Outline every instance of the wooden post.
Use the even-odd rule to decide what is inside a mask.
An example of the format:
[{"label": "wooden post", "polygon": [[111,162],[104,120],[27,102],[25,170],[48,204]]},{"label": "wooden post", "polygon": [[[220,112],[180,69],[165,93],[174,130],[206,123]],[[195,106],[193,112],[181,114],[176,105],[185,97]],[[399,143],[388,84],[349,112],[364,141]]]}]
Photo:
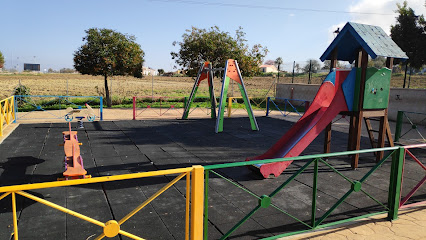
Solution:
[{"label": "wooden post", "polygon": [[[377,143],[377,147],[379,148],[383,148],[384,146],[385,140],[385,136],[387,135],[390,145],[393,145],[392,135],[391,137],[390,131],[388,132],[389,127],[388,124],[388,109],[385,109],[384,116],[380,117],[379,134]],[[389,56],[386,60],[386,67],[390,69],[392,72],[393,64],[393,58]],[[380,161],[383,157],[385,152],[381,151],[376,154],[376,162]]]},{"label": "wooden post", "polygon": [[[327,126],[325,130],[324,149],[324,153],[329,153],[330,151],[331,142],[331,138],[332,122],[330,122]],[[337,48],[336,48],[334,49],[333,50],[331,54],[330,71],[330,72],[337,67]]]},{"label": "wooden post", "polygon": [[[363,48],[360,53],[361,55],[361,59],[360,64],[358,60],[358,62],[361,66],[361,70],[360,91],[358,105],[358,111],[355,113],[354,124],[355,129],[353,130],[351,138],[351,143],[352,147],[351,150],[360,150],[361,130],[362,128],[363,110],[364,92],[366,79],[366,75],[368,63],[368,54]],[[356,155],[352,155],[352,162],[351,164],[354,169],[358,167],[359,154],[354,154]]]}]

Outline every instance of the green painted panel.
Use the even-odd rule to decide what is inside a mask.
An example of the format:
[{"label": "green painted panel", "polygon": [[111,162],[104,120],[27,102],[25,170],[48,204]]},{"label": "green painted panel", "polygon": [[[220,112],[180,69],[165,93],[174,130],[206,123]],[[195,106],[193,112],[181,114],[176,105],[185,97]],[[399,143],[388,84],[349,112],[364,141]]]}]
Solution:
[{"label": "green painted panel", "polygon": [[367,70],[365,86],[363,108],[366,109],[386,109],[388,106],[390,88],[391,70],[387,68],[383,68],[379,70],[375,68],[368,68]]},{"label": "green painted panel", "polygon": [[357,68],[356,73],[356,77],[354,93],[353,110],[353,111],[357,111],[359,110],[358,105],[359,107],[360,90],[361,74],[361,68]]}]

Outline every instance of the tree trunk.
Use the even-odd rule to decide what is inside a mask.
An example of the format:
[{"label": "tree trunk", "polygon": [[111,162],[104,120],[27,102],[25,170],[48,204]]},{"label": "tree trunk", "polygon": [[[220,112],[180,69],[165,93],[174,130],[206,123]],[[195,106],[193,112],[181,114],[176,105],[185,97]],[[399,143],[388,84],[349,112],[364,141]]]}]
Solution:
[{"label": "tree trunk", "polygon": [[107,107],[110,108],[112,104],[111,103],[110,93],[109,90],[107,80],[107,75],[104,75],[104,79],[105,91],[106,99]]},{"label": "tree trunk", "polygon": [[406,84],[406,80],[407,70],[408,62],[407,62],[405,67],[405,71],[403,83],[403,88],[405,88]]},{"label": "tree trunk", "polygon": [[410,69],[408,83],[408,87],[406,88],[410,88],[411,77],[412,73],[412,68],[410,65]]}]

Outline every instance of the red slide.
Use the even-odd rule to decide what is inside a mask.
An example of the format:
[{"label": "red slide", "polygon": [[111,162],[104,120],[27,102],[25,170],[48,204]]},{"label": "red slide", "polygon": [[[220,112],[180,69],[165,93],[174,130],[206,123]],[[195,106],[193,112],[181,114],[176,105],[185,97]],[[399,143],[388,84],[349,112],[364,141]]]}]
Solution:
[{"label": "red slide", "polygon": [[[309,108],[298,122],[267,151],[263,154],[255,157],[249,158],[246,160],[258,160],[279,158],[294,157],[302,153],[303,151],[321,132],[341,111],[346,111],[348,110],[344,94],[341,85],[342,83],[349,73],[349,71],[334,71],[328,75],[322,84],[314,100]],[[285,162],[281,162],[265,164],[257,164],[253,166],[259,169],[264,178],[268,178],[272,174],[276,177],[278,176],[290,165],[292,161],[287,161]]]}]

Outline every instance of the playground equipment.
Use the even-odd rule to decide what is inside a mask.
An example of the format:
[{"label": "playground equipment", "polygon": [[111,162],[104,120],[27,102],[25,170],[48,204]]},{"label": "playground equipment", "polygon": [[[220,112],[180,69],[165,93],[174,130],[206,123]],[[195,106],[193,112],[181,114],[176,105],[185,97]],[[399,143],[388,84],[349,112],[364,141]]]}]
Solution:
[{"label": "playground equipment", "polygon": [[211,118],[216,118],[216,101],[214,93],[214,86],[213,81],[214,75],[214,71],[219,69],[214,69],[212,68],[212,64],[208,62],[205,62],[205,63],[201,65],[199,70],[192,90],[188,100],[186,101],[184,109],[184,112],[182,116],[182,119],[187,119],[190,111],[190,109],[196,94],[199,86],[201,82],[202,81],[207,79],[207,80],[209,87],[209,92],[211,104],[210,108],[211,110]]},{"label": "playground equipment", "polygon": [[90,175],[86,175],[88,171],[84,170],[83,159],[80,154],[80,148],[79,146],[83,144],[78,142],[77,131],[71,131],[71,122],[69,122],[69,131],[62,132],[63,136],[64,142],[61,146],[64,146],[65,158],[65,170],[63,173],[64,178],[61,178],[57,180],[66,180],[84,178],[90,178]]},{"label": "playground equipment", "polygon": [[[348,150],[360,150],[362,121],[364,118],[372,148],[384,148],[385,135],[387,135],[390,146],[394,146],[387,118],[387,110],[389,97],[391,72],[394,58],[409,59],[406,55],[380,27],[348,22],[321,57],[321,61],[331,60],[331,70],[320,87],[311,105],[300,120],[275,144],[266,153],[246,160],[256,160],[291,157],[298,156],[325,128],[324,152],[330,152],[331,134],[331,128],[332,120],[339,114],[350,116]],[[276,177],[290,165],[291,161],[266,164],[253,165],[266,179],[272,175]],[[387,57],[386,68],[379,70],[375,68],[367,68],[368,60],[368,55],[374,59],[378,56]],[[336,70],[337,60],[355,62],[356,67],[349,71],[343,70]],[[352,168],[358,168],[359,154],[353,154],[352,159]],[[379,130],[372,129],[371,121],[379,121]],[[383,158],[383,150],[375,153],[377,161]],[[377,141],[374,136],[374,132],[378,133]]]},{"label": "playground equipment", "polygon": [[[205,62],[201,66],[199,70],[192,90],[189,98],[185,105],[184,113],[183,114],[182,119],[187,119],[192,103],[201,81],[206,79],[208,80],[210,97],[211,103],[211,118],[216,118],[216,123],[215,132],[218,133],[223,131],[223,127],[224,113],[226,106],[226,102],[230,80],[237,82],[247,111],[249,116],[250,121],[252,130],[259,130],[245,87],[238,65],[237,61],[232,59],[227,59],[226,65],[224,69],[220,68],[216,69],[212,68],[211,63]],[[218,112],[216,117],[216,100],[214,94],[214,88],[213,83],[214,71],[224,70],[224,74],[222,82],[221,95],[219,101]]]},{"label": "playground equipment", "polygon": [[229,84],[230,80],[237,82],[242,96],[244,100],[245,105],[250,121],[251,129],[256,131],[260,129],[259,128],[256,120],[254,116],[252,108],[246,90],[238,65],[237,61],[232,59],[228,59],[225,66],[220,99],[219,103],[218,114],[216,121],[216,125],[215,132],[217,133],[223,131],[223,127],[224,113]]},{"label": "playground equipment", "polygon": [[79,108],[77,109],[73,109],[72,107],[68,107],[65,111],[66,111],[66,113],[64,117],[67,122],[71,122],[73,119],[75,114],[77,115],[76,118],[79,119],[79,123],[81,124],[82,119],[87,118],[87,120],[91,122],[95,120],[96,116],[92,108],[86,103],[86,105],[85,103],[86,109]]}]

